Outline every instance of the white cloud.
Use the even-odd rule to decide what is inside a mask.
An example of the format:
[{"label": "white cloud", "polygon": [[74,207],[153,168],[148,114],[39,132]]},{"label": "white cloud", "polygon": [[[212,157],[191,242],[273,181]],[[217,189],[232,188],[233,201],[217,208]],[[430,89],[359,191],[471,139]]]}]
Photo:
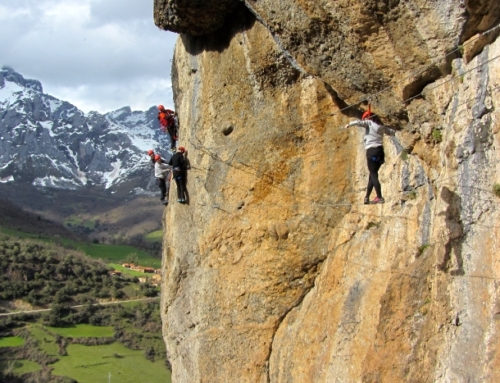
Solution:
[{"label": "white cloud", "polygon": [[[94,110],[101,112],[107,112],[115,110],[125,106],[130,106],[134,110],[147,110],[152,106],[161,103],[173,110],[173,96],[171,86],[170,79],[151,79],[149,80],[140,78],[126,85],[126,92],[124,92],[125,87],[123,85],[114,83],[104,83],[100,85],[90,86],[66,87],[56,87],[52,93],[56,93],[60,95],[61,99],[68,100],[80,109],[86,112]],[[98,101],[92,97],[96,91],[101,95]]]},{"label": "white cloud", "polygon": [[135,109],[144,109],[157,103],[172,104],[172,94],[170,81],[171,59],[176,38],[175,34],[159,30],[153,23],[153,2],[141,0],[17,0],[8,5],[0,5],[0,51],[2,55],[1,65],[9,65],[26,77],[41,80],[45,92],[70,102],[86,112],[92,109],[104,112],[127,105]]}]

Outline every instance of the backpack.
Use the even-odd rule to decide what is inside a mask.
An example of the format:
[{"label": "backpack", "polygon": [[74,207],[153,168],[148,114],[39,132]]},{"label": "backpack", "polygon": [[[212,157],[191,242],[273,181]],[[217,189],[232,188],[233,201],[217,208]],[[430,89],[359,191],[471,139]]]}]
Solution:
[{"label": "backpack", "polygon": [[162,131],[166,131],[173,124],[175,124],[174,113],[173,111],[169,109],[165,109],[164,111],[159,112],[158,117],[158,119],[162,128],[161,129]]}]

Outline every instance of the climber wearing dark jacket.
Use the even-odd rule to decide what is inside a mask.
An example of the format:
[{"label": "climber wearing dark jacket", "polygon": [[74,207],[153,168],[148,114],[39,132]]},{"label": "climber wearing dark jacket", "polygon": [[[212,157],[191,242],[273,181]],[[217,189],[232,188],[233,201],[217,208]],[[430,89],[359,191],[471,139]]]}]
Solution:
[{"label": "climber wearing dark jacket", "polygon": [[[344,126],[346,129],[355,125],[365,128],[364,145],[366,152],[367,162],[369,173],[369,177],[364,204],[369,204],[384,203],[385,201],[382,195],[381,187],[378,175],[378,172],[381,166],[385,161],[385,156],[383,148],[383,133],[393,136],[395,134],[394,130],[384,126],[377,115],[371,115],[370,111],[366,111],[363,115],[361,120],[355,120]],[[377,196],[371,203],[369,199],[373,188],[375,188]]]},{"label": "climber wearing dark jacket", "polygon": [[173,170],[173,177],[176,183],[178,195],[178,202],[182,203],[186,203],[185,192],[185,183],[186,179],[185,174],[186,170],[185,161],[184,155],[185,149],[184,147],[180,146],[175,154],[174,153],[169,162],[169,165],[171,165]]}]

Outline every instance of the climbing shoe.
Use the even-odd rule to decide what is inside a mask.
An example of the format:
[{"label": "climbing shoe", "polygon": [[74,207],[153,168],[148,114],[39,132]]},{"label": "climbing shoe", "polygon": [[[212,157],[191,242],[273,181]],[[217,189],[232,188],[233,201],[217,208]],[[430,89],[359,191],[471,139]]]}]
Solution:
[{"label": "climbing shoe", "polygon": [[375,198],[375,199],[371,201],[371,204],[378,204],[383,203],[385,202],[384,198],[380,198],[379,197]]},{"label": "climbing shoe", "polygon": [[364,204],[370,204],[369,198],[367,197],[365,197],[364,200]]},{"label": "climbing shoe", "polygon": [[163,200],[162,203],[164,205],[168,205],[168,201]]}]

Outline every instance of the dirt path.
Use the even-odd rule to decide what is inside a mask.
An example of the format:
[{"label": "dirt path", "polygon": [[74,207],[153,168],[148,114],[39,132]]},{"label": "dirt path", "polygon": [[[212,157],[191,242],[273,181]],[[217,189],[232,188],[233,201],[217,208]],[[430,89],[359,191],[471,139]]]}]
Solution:
[{"label": "dirt path", "polygon": [[[129,300],[117,301],[98,303],[92,304],[92,306],[98,306],[111,305],[124,303],[131,302],[136,302],[154,300],[160,298],[158,297],[154,297],[152,298],[145,298]],[[7,313],[0,313],[0,317],[15,315],[22,314],[28,314],[44,312],[50,311],[52,309],[48,308],[50,309],[43,309],[24,311],[19,311]],[[76,305],[74,306],[69,307],[71,308],[80,308],[86,306],[84,305]]]}]

